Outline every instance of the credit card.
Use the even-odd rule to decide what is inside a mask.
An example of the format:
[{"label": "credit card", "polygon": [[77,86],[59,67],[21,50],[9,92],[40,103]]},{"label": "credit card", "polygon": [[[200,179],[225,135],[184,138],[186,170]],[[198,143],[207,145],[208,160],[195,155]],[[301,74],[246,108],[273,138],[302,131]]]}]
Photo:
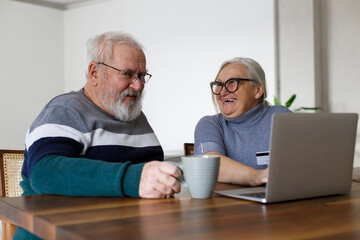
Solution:
[{"label": "credit card", "polygon": [[256,153],[257,165],[268,165],[269,163],[270,158],[269,153],[269,151],[265,151],[263,152],[258,152]]}]

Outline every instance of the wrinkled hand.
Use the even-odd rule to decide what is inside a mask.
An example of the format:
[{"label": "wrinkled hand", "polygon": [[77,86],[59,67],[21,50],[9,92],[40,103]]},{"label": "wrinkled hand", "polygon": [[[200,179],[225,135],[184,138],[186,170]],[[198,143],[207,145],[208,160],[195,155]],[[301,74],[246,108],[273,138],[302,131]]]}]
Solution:
[{"label": "wrinkled hand", "polygon": [[266,169],[258,170],[254,169],[249,180],[249,185],[254,187],[257,186],[267,183],[268,173],[268,169]]},{"label": "wrinkled hand", "polygon": [[145,164],[142,171],[139,188],[139,196],[142,198],[163,198],[167,196],[171,196],[175,194],[180,192],[181,188],[180,184],[177,180],[182,174],[180,170],[174,165],[170,163],[166,162],[153,161]]}]

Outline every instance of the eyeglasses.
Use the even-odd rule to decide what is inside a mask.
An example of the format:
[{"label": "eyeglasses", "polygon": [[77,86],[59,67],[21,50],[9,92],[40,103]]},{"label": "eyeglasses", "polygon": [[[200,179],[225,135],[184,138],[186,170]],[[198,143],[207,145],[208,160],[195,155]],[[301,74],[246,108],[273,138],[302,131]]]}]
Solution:
[{"label": "eyeglasses", "polygon": [[225,86],[225,88],[228,92],[233,93],[236,91],[237,91],[239,84],[241,81],[252,81],[257,82],[257,81],[253,79],[237,78],[230,78],[230,79],[226,81],[223,83],[218,81],[210,82],[210,86],[213,94],[218,95],[220,94],[224,86]]},{"label": "eyeglasses", "polygon": [[116,68],[102,62],[98,62],[97,64],[100,64],[118,71],[123,75],[124,75],[127,80],[130,80],[130,83],[134,83],[137,79],[139,79],[141,84],[144,84],[148,82],[152,76],[151,74],[147,73],[141,74],[137,74],[133,72],[129,72],[122,70]]}]

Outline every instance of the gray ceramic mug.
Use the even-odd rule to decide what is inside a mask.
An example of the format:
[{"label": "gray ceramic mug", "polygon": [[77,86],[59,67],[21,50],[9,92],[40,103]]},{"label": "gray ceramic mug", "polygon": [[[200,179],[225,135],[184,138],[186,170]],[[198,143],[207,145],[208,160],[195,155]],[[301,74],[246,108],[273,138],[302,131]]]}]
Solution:
[{"label": "gray ceramic mug", "polygon": [[219,169],[220,163],[220,156],[214,155],[191,155],[187,156],[181,156],[181,163],[175,164],[182,170],[183,174],[184,180],[178,179],[182,186],[188,188],[190,193],[193,198],[211,198],[217,182],[218,178]]}]

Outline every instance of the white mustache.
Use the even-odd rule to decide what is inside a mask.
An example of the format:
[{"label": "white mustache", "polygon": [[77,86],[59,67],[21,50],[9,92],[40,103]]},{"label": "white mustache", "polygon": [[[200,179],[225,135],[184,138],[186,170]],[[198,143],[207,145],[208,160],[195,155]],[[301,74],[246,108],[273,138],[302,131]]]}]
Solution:
[{"label": "white mustache", "polygon": [[141,92],[129,89],[126,89],[121,93],[120,98],[122,99],[126,96],[135,96],[137,101],[140,98],[141,94]]}]

